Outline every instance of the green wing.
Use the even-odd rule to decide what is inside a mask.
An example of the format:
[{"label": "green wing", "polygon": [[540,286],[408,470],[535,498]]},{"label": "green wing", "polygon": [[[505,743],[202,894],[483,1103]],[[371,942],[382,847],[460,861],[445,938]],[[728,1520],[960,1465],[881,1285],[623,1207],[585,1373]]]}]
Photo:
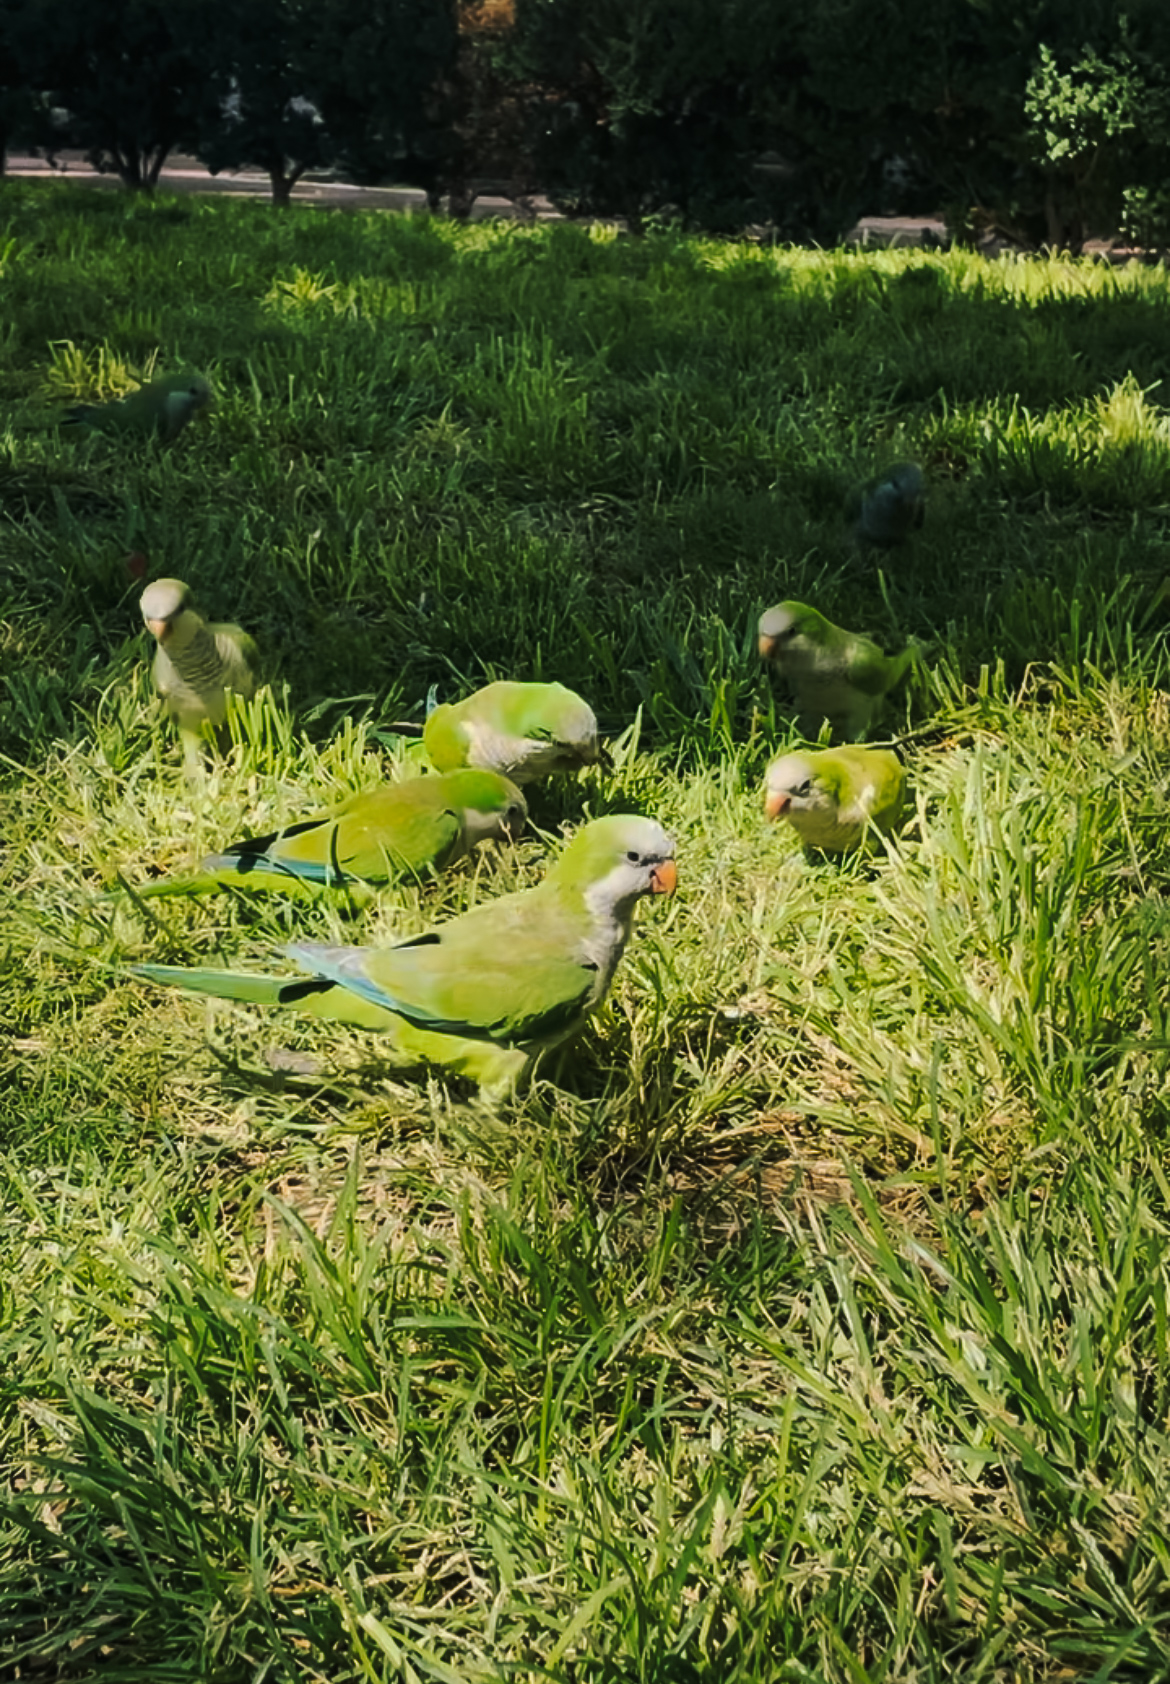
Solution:
[{"label": "green wing", "polygon": [[213,623],[208,628],[214,639],[222,666],[221,683],[246,699],[254,694],[256,683],[255,669],[259,656],[258,648],[253,638],[239,626],[231,623]]},{"label": "green wing", "polygon": [[448,703],[440,705],[426,720],[423,731],[423,747],[433,766],[442,773],[456,770],[466,765],[467,745],[454,706]]},{"label": "green wing", "polygon": [[868,696],[883,696],[895,687],[915,657],[914,649],[910,648],[893,657],[885,656],[877,645],[865,638],[855,638],[850,649],[845,674],[848,681],[855,689]]},{"label": "green wing", "polygon": [[462,823],[449,807],[428,800],[424,802],[414,788],[402,794],[393,786],[354,796],[337,813],[336,850],[346,872],[372,881],[404,875],[419,875],[443,868],[462,838]]},{"label": "green wing", "polygon": [[399,1015],[417,1027],[451,1034],[523,1042],[563,1035],[585,1014],[597,990],[597,967],[577,955],[582,933],[579,922],[565,917],[552,894],[531,891],[501,899],[460,918],[443,929],[388,950],[296,944],[285,950],[308,970],[355,991],[372,1004]]},{"label": "green wing", "polygon": [[404,799],[398,787],[390,786],[354,796],[335,812],[288,827],[284,832],[234,845],[226,853],[273,864],[307,880],[328,883],[351,877],[379,883],[442,868],[461,838],[461,824],[455,814],[446,809]]}]

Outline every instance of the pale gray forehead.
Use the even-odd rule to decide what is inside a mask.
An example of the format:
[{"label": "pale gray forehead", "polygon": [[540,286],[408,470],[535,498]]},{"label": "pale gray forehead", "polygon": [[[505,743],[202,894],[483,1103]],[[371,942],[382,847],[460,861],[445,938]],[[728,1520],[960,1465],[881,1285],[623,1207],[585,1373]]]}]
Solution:
[{"label": "pale gray forehead", "polygon": [[180,611],[189,599],[189,589],[182,581],[164,578],[151,583],[143,592],[140,605],[144,619],[168,619]]},{"label": "pale gray forehead", "polygon": [[597,719],[592,709],[587,703],[579,702],[566,719],[566,727],[572,738],[586,737],[597,734]]},{"label": "pale gray forehead", "polygon": [[794,617],[790,611],[781,607],[774,607],[767,610],[761,615],[759,623],[759,634],[765,636],[774,636],[788,629],[794,622]]},{"label": "pale gray forehead", "polygon": [[645,855],[664,857],[673,856],[675,844],[673,838],[655,821],[648,819],[638,819],[630,822],[625,834],[627,846]]},{"label": "pale gray forehead", "polygon": [[808,757],[798,754],[792,754],[783,757],[772,764],[767,770],[766,781],[769,787],[786,788],[802,783],[814,775],[814,768]]}]

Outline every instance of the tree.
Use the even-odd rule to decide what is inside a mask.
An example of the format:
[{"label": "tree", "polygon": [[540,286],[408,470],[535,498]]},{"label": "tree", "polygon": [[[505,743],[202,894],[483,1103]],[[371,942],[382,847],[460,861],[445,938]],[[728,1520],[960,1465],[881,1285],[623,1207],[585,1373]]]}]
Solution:
[{"label": "tree", "polygon": [[[1080,246],[1087,213],[1116,225],[1125,189],[1100,193],[1119,169],[1159,171],[1152,153],[1141,167],[1131,118],[1141,103],[1149,120],[1156,62],[1165,63],[1170,42],[1170,11],[1161,0],[1129,0],[1127,22],[1114,0],[814,0],[805,13],[800,40],[807,67],[789,114],[789,126],[814,144],[821,180],[836,171],[871,172],[881,161],[896,158],[904,167],[904,179],[923,202],[942,206],[953,229],[963,233],[991,225],[1022,241]],[[1128,67],[1116,54],[1124,46]]]},{"label": "tree", "polygon": [[18,132],[29,127],[33,117],[33,104],[17,54],[20,14],[16,0],[0,0],[0,179],[5,175],[7,153],[11,141]]},{"label": "tree", "polygon": [[[1129,0],[1123,19],[1117,0],[809,0],[785,5],[778,0],[516,0],[515,23],[498,56],[529,113],[538,171],[565,208],[623,213],[634,228],[653,209],[670,209],[697,224],[718,229],[765,217],[789,237],[835,239],[866,210],[944,210],[959,232],[994,225],[1026,241],[1079,242],[1087,216],[1154,223],[1170,203],[1166,180],[1164,67],[1170,62],[1170,9],[1165,0]],[[761,179],[760,154],[769,155],[771,188]]]},{"label": "tree", "polygon": [[54,111],[67,113],[66,142],[80,146],[96,169],[116,173],[131,189],[152,191],[166,157],[177,146],[194,144],[210,113],[219,110],[228,88],[216,70],[215,39],[223,14],[215,0],[80,0],[11,0],[10,35],[22,85],[35,91],[39,118],[35,136],[51,151],[62,145],[62,132],[51,119]]},{"label": "tree", "polygon": [[1104,57],[1087,44],[1072,64],[1062,71],[1051,47],[1042,43],[1038,65],[1028,83],[1024,106],[1035,151],[1047,178],[1046,208],[1049,240],[1078,250],[1088,232],[1112,233],[1121,227],[1148,241],[1163,242],[1170,231],[1170,198],[1165,185],[1170,174],[1170,77],[1163,63],[1133,43],[1123,22],[1122,42]]},{"label": "tree", "polygon": [[317,32],[313,49],[313,74],[309,95],[335,147],[338,165],[355,182],[375,182],[393,179],[424,187],[433,200],[453,165],[458,146],[454,126],[453,76],[458,48],[457,0],[320,0],[316,8]]},{"label": "tree", "polygon": [[195,149],[212,172],[251,165],[268,172],[276,205],[288,204],[293,186],[307,170],[334,167],[363,182],[404,176],[428,187],[451,142],[444,90],[456,48],[455,0],[241,0],[233,0],[218,37],[219,70],[230,90],[222,110],[210,114]]},{"label": "tree", "polygon": [[221,73],[231,89],[221,110],[206,114],[207,121],[194,149],[213,175],[225,169],[253,166],[264,169],[271,181],[273,204],[288,205],[293,187],[308,169],[327,167],[334,162],[337,148],[310,96],[318,36],[317,7],[313,0],[235,0],[225,13],[219,43]]},{"label": "tree", "polygon": [[768,214],[769,185],[753,165],[767,144],[755,92],[767,79],[783,85],[790,75],[794,29],[788,10],[769,0],[517,0],[514,27],[500,57],[516,83],[526,87],[539,168],[555,201],[573,210],[619,212],[636,231],[647,215],[664,210],[707,227],[734,227],[753,215]]}]

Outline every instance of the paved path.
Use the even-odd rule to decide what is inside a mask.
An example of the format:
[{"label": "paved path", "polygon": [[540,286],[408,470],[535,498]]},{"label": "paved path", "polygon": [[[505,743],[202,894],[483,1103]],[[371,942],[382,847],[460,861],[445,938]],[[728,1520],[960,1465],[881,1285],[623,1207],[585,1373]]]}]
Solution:
[{"label": "paved path", "polygon": [[[336,207],[394,210],[419,210],[426,206],[423,190],[407,187],[378,188],[357,186],[310,172],[292,189],[292,201]],[[174,192],[224,192],[270,200],[271,184],[265,172],[249,170],[224,171],[213,177],[197,159],[172,153],[160,173],[159,186]],[[58,168],[51,168],[44,158],[18,153],[8,154],[7,173],[13,177],[59,180],[119,188],[117,175],[101,174],[88,165],[82,152],[68,151],[58,154]],[[476,200],[472,213],[473,220],[521,214],[508,198],[485,195]],[[532,200],[538,219],[559,217],[549,200],[538,197]]]},{"label": "paved path", "polygon": [[[292,189],[293,202],[338,207],[403,211],[424,209],[427,199],[421,189],[406,187],[377,188],[357,186],[311,171]],[[269,199],[272,193],[267,175],[257,170],[224,171],[213,177],[196,158],[172,153],[160,174],[160,186],[175,192],[220,192]],[[59,153],[56,170],[42,158],[16,152],[9,155],[6,166],[9,176],[38,179],[60,179],[115,188],[120,187],[117,176],[96,172],[78,150]],[[861,219],[847,238],[852,242],[879,245],[928,243],[931,238],[946,242],[945,224],[938,218],[866,218]],[[522,215],[507,197],[484,194],[475,199],[472,220]],[[539,220],[560,219],[560,215],[548,199],[536,196],[531,202]]]},{"label": "paved path", "polygon": [[[334,207],[404,211],[425,209],[426,197],[421,189],[406,187],[363,187],[336,180],[329,175],[310,172],[292,189],[293,202]],[[225,171],[213,177],[196,158],[172,153],[161,172],[159,185],[175,192],[223,192],[264,199],[272,197],[268,175],[256,170]],[[938,217],[889,217],[865,216],[848,232],[843,243],[867,246],[946,246],[949,242],[944,222]],[[19,153],[8,154],[7,173],[16,178],[59,179],[119,189],[118,177],[93,170],[81,152],[69,151],[58,154],[59,167],[53,170],[43,158]],[[523,217],[524,213],[507,197],[485,194],[474,200],[471,220]],[[1113,241],[1086,241],[1085,255],[1108,256],[1112,262],[1123,262],[1142,253]],[[538,220],[561,220],[561,215],[546,197],[534,196],[530,201]],[[978,245],[985,255],[994,256],[1011,248],[1008,242],[989,236]],[[600,219],[624,226],[621,218]]]}]

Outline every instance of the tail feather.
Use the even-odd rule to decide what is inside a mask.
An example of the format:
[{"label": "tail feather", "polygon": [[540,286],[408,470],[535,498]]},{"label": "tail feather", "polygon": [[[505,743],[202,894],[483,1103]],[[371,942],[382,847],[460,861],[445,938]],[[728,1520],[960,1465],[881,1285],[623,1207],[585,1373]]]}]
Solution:
[{"label": "tail feather", "polygon": [[155,964],[137,964],[129,967],[130,973],[145,980],[224,998],[259,1004],[286,1004],[283,991],[290,982],[289,978]]},{"label": "tail feather", "polygon": [[205,857],[198,873],[188,877],[165,878],[133,886],[133,894],[143,898],[210,894],[233,888],[261,891],[274,890],[291,895],[330,889],[343,891],[359,904],[374,894],[373,888],[363,880],[329,868],[296,861],[288,864],[265,857],[222,854]]},{"label": "tail feather", "polygon": [[201,873],[216,875],[221,884],[238,884],[245,887],[285,887],[301,883],[322,887],[339,886],[348,880],[345,873],[328,863],[320,864],[311,861],[287,860],[261,852],[253,853],[231,851],[209,856],[202,861]]},{"label": "tail feather", "polygon": [[224,885],[218,877],[203,873],[187,878],[162,878],[145,883],[131,885],[134,897],[143,899],[184,895],[200,895],[219,891]]},{"label": "tail feather", "polygon": [[282,977],[153,964],[139,964],[129,967],[130,973],[147,981],[222,998],[256,1004],[289,1006],[311,1015],[374,1030],[386,1031],[401,1027],[402,1020],[394,1013],[336,983],[332,979],[319,977]]},{"label": "tail feather", "polygon": [[497,1043],[488,1038],[447,1033],[413,1023],[324,977],[278,977],[140,963],[129,968],[130,973],[146,981],[255,1004],[287,1005],[322,1018],[389,1033],[389,1046],[382,1044],[393,1063],[410,1067],[431,1063],[478,1082],[485,1097],[494,1101],[521,1084],[531,1068],[532,1048]]}]

